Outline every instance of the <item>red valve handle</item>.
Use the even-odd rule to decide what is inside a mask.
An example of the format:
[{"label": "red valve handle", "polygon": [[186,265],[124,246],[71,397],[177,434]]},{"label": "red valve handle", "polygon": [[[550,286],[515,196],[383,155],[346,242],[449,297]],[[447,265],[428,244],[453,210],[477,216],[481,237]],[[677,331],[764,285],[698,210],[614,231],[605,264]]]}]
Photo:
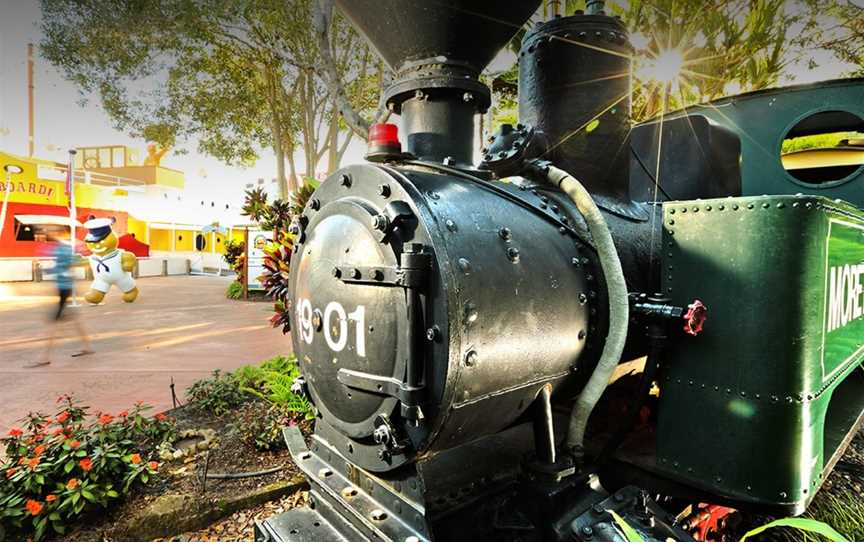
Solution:
[{"label": "red valve handle", "polygon": [[692,303],[688,305],[688,310],[684,316],[685,324],[683,328],[686,333],[693,336],[698,335],[702,330],[707,317],[707,308],[700,300],[696,299]]}]

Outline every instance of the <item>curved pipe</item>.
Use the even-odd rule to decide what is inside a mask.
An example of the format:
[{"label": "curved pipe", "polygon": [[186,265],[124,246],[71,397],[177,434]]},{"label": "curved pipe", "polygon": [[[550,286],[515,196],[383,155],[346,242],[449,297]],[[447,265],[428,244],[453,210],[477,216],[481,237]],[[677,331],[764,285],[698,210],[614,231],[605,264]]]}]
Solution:
[{"label": "curved pipe", "polygon": [[584,454],[584,437],[589,417],[606,388],[613,373],[621,358],[627,337],[629,314],[628,292],[620,260],[605,219],[590,194],[578,180],[564,170],[555,167],[547,162],[536,161],[529,164],[529,171],[558,187],[573,201],[584,218],[594,242],[608,289],[609,311],[609,329],[600,359],[590,378],[577,399],[570,417],[566,442],[567,447],[578,461]]}]

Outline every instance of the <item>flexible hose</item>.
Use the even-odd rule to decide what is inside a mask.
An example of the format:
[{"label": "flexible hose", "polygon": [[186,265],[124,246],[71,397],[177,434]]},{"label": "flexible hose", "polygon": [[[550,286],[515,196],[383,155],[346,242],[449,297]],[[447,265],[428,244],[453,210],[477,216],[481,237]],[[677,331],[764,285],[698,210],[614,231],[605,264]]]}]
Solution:
[{"label": "flexible hose", "polygon": [[557,168],[546,162],[535,162],[528,167],[540,173],[547,181],[559,187],[573,201],[584,218],[595,245],[608,289],[609,315],[609,329],[601,356],[597,365],[575,403],[569,421],[566,445],[578,461],[584,454],[584,438],[589,417],[606,388],[612,375],[622,356],[628,330],[629,310],[628,292],[620,260],[605,219],[590,194],[578,180],[564,170]]}]

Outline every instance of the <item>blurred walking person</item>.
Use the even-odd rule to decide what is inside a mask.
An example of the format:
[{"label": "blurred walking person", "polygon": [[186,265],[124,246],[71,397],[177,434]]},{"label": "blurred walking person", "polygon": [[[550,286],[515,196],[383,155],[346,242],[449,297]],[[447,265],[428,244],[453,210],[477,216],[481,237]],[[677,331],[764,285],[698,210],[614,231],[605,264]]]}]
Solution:
[{"label": "blurred walking person", "polygon": [[47,241],[52,244],[51,254],[55,261],[54,269],[59,303],[55,311],[52,315],[51,331],[42,360],[24,366],[30,368],[49,365],[51,361],[51,356],[58,333],[59,325],[63,320],[71,320],[75,327],[83,345],[83,349],[72,354],[73,358],[93,353],[91,341],[85,330],[84,325],[74,312],[66,311],[67,300],[73,295],[74,279],[72,272],[72,267],[85,265],[75,252],[73,242],[69,240],[69,232],[64,228],[58,230],[50,230],[46,232]]}]

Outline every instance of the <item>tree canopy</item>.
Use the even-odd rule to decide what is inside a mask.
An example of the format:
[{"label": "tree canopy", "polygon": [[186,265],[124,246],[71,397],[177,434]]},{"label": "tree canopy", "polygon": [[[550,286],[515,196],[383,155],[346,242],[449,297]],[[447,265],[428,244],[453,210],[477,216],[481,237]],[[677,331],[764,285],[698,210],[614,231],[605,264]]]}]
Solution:
[{"label": "tree canopy", "polygon": [[[271,148],[276,156],[282,195],[300,185],[294,152],[303,151],[306,177],[314,177],[318,164],[325,160],[328,172],[337,166],[354,134],[346,129],[337,109],[335,91],[321,78],[319,44],[312,26],[314,0],[119,0],[108,3],[97,0],[41,0],[44,38],[41,44],[42,54],[86,95],[97,94],[116,128],[166,146],[175,146],[195,138],[201,151],[230,164],[248,164],[257,159],[262,148]],[[329,36],[330,54],[345,85],[347,101],[360,113],[377,110],[381,64],[351,27],[337,16],[331,21]],[[290,172],[286,175],[284,166],[287,159]]]}]

